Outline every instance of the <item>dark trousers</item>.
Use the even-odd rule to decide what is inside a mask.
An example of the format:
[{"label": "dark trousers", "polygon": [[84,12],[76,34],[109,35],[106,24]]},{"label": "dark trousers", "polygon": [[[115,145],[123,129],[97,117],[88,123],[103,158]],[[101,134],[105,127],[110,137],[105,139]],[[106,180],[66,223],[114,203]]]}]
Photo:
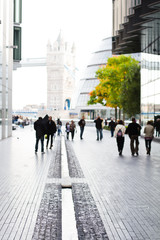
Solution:
[{"label": "dark trousers", "polygon": [[38,144],[40,139],[41,141],[41,152],[44,152],[44,136],[40,136],[42,137],[36,137],[36,141],[35,150],[37,153],[38,149]]},{"label": "dark trousers", "polygon": [[80,127],[80,138],[81,140],[83,135],[84,129],[84,127]]},{"label": "dark trousers", "polygon": [[114,135],[114,129],[111,129],[111,137],[115,136]]},{"label": "dark trousers", "polygon": [[74,135],[75,131],[73,131],[75,130],[71,131],[71,135],[73,141],[74,138]]},{"label": "dark trousers", "polygon": [[99,140],[99,137],[101,141],[103,137],[102,129],[96,129],[97,133],[97,140]]},{"label": "dark trousers", "polygon": [[117,137],[117,142],[118,152],[122,152],[124,145],[124,137]]},{"label": "dark trousers", "polygon": [[152,139],[145,139],[145,144],[147,151],[148,154],[150,154],[151,149],[151,145]]},{"label": "dark trousers", "polygon": [[67,132],[67,139],[69,139],[69,132]]},{"label": "dark trousers", "polygon": [[47,134],[47,142],[46,147],[48,147],[49,141],[51,138],[50,149],[53,145],[53,138],[54,134]]},{"label": "dark trousers", "polygon": [[130,141],[131,139],[130,144],[131,152],[132,154],[137,153],[138,153],[139,148],[138,147],[139,144],[138,135],[133,135],[131,136],[130,137]]}]

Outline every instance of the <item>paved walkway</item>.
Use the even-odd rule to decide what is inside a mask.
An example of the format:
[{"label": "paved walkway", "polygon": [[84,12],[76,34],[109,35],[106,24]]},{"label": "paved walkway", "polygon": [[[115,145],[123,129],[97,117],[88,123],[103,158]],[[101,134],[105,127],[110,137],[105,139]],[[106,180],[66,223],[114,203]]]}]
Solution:
[{"label": "paved walkway", "polygon": [[[96,141],[96,132],[94,127],[86,127],[83,140],[79,140],[79,129],[75,136],[74,141],[68,141],[66,146],[68,150],[68,159],[74,160],[69,163],[73,186],[73,196],[75,208],[76,220],[80,217],[77,224],[79,239],[102,239],[119,240],[128,239],[160,240],[160,147],[159,143],[153,142],[151,156],[146,156],[144,143],[144,139],[140,139],[140,155],[137,157],[132,157],[130,152],[128,135],[126,136],[124,149],[122,157],[118,155],[115,138],[111,138],[109,131],[104,131],[104,137],[102,141]],[[0,142],[0,235],[0,239],[61,239],[61,204],[60,206],[61,198],[60,187],[61,179],[59,162],[60,160],[59,138],[57,136],[53,150],[49,150],[43,155],[39,151],[37,155],[34,154],[35,136],[34,130],[30,126],[23,129],[18,129],[13,132],[13,137]],[[88,221],[88,226],[86,226],[87,217],[82,207],[93,213]],[[86,201],[84,205],[80,204],[79,191],[81,191],[81,198]],[[50,229],[46,228],[50,223]],[[54,216],[52,211],[54,207]],[[45,211],[46,207],[48,212]]]}]

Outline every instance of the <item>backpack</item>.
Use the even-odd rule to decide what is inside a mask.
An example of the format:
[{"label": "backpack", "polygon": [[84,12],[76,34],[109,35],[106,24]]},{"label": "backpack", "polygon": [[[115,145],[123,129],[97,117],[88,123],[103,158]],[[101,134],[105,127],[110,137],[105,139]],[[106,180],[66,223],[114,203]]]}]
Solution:
[{"label": "backpack", "polygon": [[120,128],[117,133],[117,137],[122,137],[123,136],[122,131]]}]

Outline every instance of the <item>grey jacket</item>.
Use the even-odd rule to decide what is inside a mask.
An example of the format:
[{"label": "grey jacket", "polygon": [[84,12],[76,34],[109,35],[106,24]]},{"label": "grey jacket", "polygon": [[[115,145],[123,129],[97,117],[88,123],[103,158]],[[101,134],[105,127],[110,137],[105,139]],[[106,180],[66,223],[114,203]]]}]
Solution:
[{"label": "grey jacket", "polygon": [[147,137],[152,138],[154,134],[154,127],[152,125],[148,124],[147,124],[144,129],[145,137]]}]

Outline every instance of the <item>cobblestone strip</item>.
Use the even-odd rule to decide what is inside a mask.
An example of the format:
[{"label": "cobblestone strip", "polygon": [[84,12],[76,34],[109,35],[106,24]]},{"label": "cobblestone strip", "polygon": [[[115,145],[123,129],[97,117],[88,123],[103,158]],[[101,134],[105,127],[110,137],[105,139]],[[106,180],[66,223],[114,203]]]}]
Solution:
[{"label": "cobblestone strip", "polygon": [[74,151],[72,146],[71,145],[70,141],[67,141],[66,139],[66,145],[67,157],[68,161],[69,175],[72,178],[84,178],[84,175],[82,171],[81,167],[77,158]]},{"label": "cobblestone strip", "polygon": [[62,217],[61,206],[62,204],[61,187],[60,185],[52,184],[46,184],[41,202],[39,210],[35,227],[33,237],[32,235],[32,240],[38,240],[42,239],[49,240],[53,239],[60,240],[62,239],[62,228],[61,230],[62,223],[61,225]]},{"label": "cobblestone strip", "polygon": [[61,178],[61,138],[57,138],[56,142],[55,143],[55,152],[53,156],[52,157],[48,173],[48,178]]},{"label": "cobblestone strip", "polygon": [[72,193],[74,205],[76,220],[77,228],[78,232],[79,240],[101,240],[107,240],[109,239],[100,216],[94,200],[87,184],[84,183],[80,184],[74,184],[73,182],[72,187]]}]

